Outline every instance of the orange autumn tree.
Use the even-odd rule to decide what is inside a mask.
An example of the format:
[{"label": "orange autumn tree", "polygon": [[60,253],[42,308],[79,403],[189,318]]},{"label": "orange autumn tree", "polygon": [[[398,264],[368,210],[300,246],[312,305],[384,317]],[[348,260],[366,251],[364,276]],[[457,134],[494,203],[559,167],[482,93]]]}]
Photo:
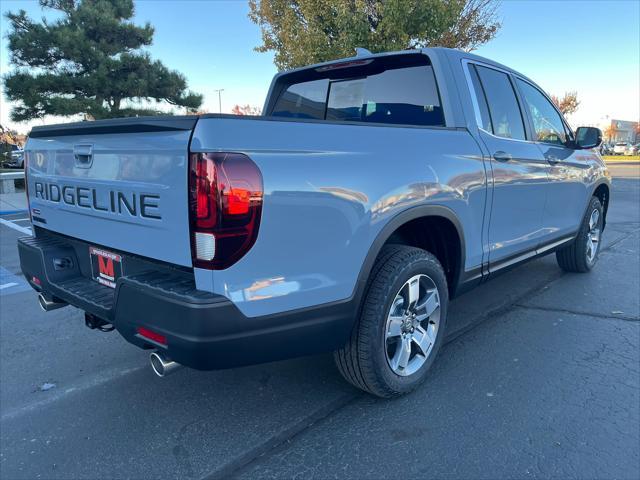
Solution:
[{"label": "orange autumn tree", "polygon": [[551,95],[551,99],[564,116],[569,115],[575,113],[578,109],[580,102],[577,97],[577,91],[569,91],[571,92],[566,92],[562,98],[560,98],[554,95]]},{"label": "orange autumn tree", "polygon": [[231,113],[235,115],[242,115],[257,116],[261,115],[261,108],[247,104],[243,106],[237,104],[232,108]]},{"label": "orange autumn tree", "polygon": [[609,142],[613,141],[615,137],[616,133],[616,129],[615,125],[612,123],[606,127],[603,132],[604,138]]}]

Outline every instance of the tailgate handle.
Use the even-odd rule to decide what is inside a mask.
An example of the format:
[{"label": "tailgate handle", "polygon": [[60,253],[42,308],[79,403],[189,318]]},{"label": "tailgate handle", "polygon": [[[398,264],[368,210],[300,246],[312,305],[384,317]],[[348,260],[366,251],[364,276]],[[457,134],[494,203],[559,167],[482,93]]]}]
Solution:
[{"label": "tailgate handle", "polygon": [[82,168],[90,168],[92,164],[93,158],[93,145],[88,144],[78,144],[80,145],[75,145],[73,150],[75,159],[75,163],[77,167]]}]

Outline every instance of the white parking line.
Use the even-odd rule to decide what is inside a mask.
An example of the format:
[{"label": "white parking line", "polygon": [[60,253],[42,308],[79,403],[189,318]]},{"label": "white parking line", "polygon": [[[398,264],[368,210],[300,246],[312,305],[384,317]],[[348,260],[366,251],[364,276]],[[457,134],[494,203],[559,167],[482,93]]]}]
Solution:
[{"label": "white parking line", "polygon": [[52,390],[51,394],[41,400],[12,409],[4,412],[0,418],[0,421],[4,422],[37,409],[43,408],[50,404],[60,400],[71,394],[78,393],[94,388],[109,382],[114,381],[121,377],[150,368],[146,364],[122,369],[116,368],[102,372],[98,375],[93,375],[76,384],[60,390]]},{"label": "white parking line", "polygon": [[7,220],[3,219],[0,218],[0,224],[1,224],[27,235],[32,235],[32,232],[30,228],[23,227],[12,222]]},{"label": "white parking line", "polygon": [[8,283],[0,285],[0,290],[2,290],[6,288],[8,288],[19,285],[20,284],[13,282],[9,282],[11,283]]},{"label": "white parking line", "polygon": [[15,223],[16,222],[30,222],[30,219],[27,217],[28,218],[11,219],[11,221]]}]

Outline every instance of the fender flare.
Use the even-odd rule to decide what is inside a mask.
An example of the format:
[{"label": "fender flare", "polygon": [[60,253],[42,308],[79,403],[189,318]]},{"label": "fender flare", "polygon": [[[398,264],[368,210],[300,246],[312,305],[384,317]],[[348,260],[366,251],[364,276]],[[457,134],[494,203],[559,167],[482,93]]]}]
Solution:
[{"label": "fender flare", "polygon": [[610,181],[605,178],[602,178],[594,183],[590,191],[590,194],[587,199],[586,205],[584,209],[583,219],[587,215],[587,211],[589,207],[591,199],[595,194],[595,192],[600,186],[604,185],[607,187],[609,194],[606,202],[603,206],[604,215],[603,222],[603,232],[606,226],[606,220],[608,209],[610,202],[612,186]]},{"label": "fender flare", "polygon": [[360,307],[374,263],[384,245],[394,232],[403,225],[413,220],[424,217],[439,217],[450,221],[454,226],[460,240],[460,250],[461,254],[459,270],[454,278],[456,279],[455,285],[451,285],[451,291],[455,292],[458,286],[464,278],[464,273],[466,254],[464,231],[461,223],[454,211],[447,207],[440,205],[421,205],[412,207],[397,214],[389,220],[377,235],[370,247],[359,273],[353,297],[357,309],[356,314],[356,319],[359,314]]}]

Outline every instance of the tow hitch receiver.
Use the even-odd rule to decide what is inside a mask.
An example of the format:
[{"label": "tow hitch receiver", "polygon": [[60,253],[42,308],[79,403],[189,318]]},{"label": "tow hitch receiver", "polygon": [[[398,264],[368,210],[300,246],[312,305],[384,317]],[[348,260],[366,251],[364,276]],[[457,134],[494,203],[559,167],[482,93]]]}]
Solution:
[{"label": "tow hitch receiver", "polygon": [[103,332],[108,332],[113,331],[115,327],[110,323],[100,318],[88,313],[85,313],[85,324],[88,328],[93,329],[97,329]]}]

